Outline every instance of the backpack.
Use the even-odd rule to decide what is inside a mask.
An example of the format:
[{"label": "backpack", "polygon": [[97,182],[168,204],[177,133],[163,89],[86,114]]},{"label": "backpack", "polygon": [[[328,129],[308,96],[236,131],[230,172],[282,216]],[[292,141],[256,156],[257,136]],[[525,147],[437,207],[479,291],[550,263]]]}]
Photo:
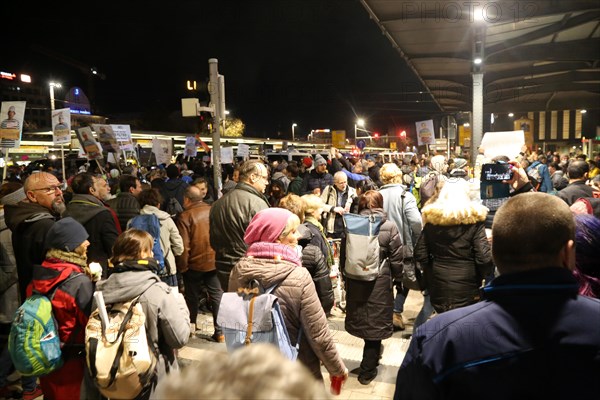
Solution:
[{"label": "backpack", "polygon": [[158,353],[146,335],[145,322],[146,318],[139,300],[141,295],[127,302],[116,303],[106,306],[100,292],[94,294],[99,307],[92,313],[86,326],[85,336],[86,364],[95,385],[105,398],[133,399],[139,396],[142,391],[151,389],[156,382]]},{"label": "backpack", "polygon": [[58,288],[66,282],[80,275],[77,272],[58,284],[46,295],[34,291],[17,310],[11,326],[8,342],[8,349],[15,368],[24,376],[39,376],[46,375],[60,368],[63,364],[61,345],[58,329],[58,325],[53,315],[51,302]]},{"label": "backpack", "polygon": [[439,175],[436,173],[430,173],[421,180],[420,189],[419,187],[420,203],[421,207],[424,206],[427,201],[432,197],[434,193],[439,180]]},{"label": "backpack", "polygon": [[169,274],[165,266],[165,257],[160,244],[160,222],[158,218],[155,214],[144,214],[136,216],[129,221],[126,228],[134,228],[148,232],[153,238],[153,256],[159,264],[159,276],[165,276]]},{"label": "backpack", "polygon": [[166,203],[165,212],[166,212],[173,218],[178,217],[176,216],[185,210],[183,208],[179,201],[174,197],[170,197]]},{"label": "backpack", "polygon": [[344,275],[349,278],[362,281],[373,281],[380,275],[380,271],[387,258],[380,263],[379,256],[380,247],[378,237],[380,228],[383,221],[382,217],[378,215],[361,215],[350,213],[343,214],[346,226],[346,236],[345,240],[346,258],[344,268]]},{"label": "backpack", "polygon": [[543,178],[540,173],[538,167],[542,163],[538,163],[536,164],[532,164],[526,171],[528,178],[529,176],[530,182],[535,189],[537,191],[538,191],[541,185]]},{"label": "backpack", "polygon": [[277,284],[265,290],[261,286],[255,279],[249,288],[239,288],[237,293],[223,293],[218,312],[217,323],[223,331],[228,352],[232,352],[239,348],[255,343],[269,343],[275,345],[285,357],[293,361],[297,359],[302,328],[300,328],[296,345],[292,345],[279,304],[277,296],[271,294]]}]

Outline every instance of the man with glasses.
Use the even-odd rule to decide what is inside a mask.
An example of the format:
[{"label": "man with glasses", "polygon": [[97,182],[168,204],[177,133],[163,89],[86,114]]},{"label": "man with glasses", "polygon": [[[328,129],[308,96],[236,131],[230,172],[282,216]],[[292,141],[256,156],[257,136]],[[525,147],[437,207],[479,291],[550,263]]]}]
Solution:
[{"label": "man with glasses", "polygon": [[47,232],[61,216],[66,208],[63,197],[61,184],[54,175],[46,172],[40,172],[32,174],[26,179],[23,189],[27,198],[16,205],[5,205],[5,216],[6,224],[12,232],[12,240],[17,266],[21,303],[26,299],[26,289],[32,278],[32,269],[34,264],[41,264],[45,257],[45,249],[44,244]]},{"label": "man with glasses", "polygon": [[255,214],[260,211],[269,207],[268,199],[263,195],[269,182],[268,168],[259,160],[250,160],[243,163],[240,168],[238,184],[233,190],[213,203],[209,214],[210,236],[210,243],[216,254],[216,264],[217,272],[223,291],[227,291],[230,272],[239,259],[244,256],[247,248],[244,238],[245,231]]},{"label": "man with glasses", "polygon": [[328,238],[341,239],[345,236],[345,226],[343,214],[351,211],[351,206],[353,201],[357,196],[356,190],[348,185],[348,179],[346,175],[343,171],[339,171],[334,174],[334,184],[326,187],[321,196],[325,206],[324,210],[327,212],[326,220],[324,226]]},{"label": "man with glasses", "polygon": [[72,217],[78,222],[83,225],[89,236],[88,240],[90,244],[87,250],[88,262],[98,262],[102,267],[102,278],[107,278],[108,260],[112,255],[112,248],[121,230],[116,215],[105,202],[110,198],[110,189],[105,179],[101,176],[94,176],[88,173],[80,173],[74,177],[71,183],[71,188],[74,193],[72,199],[67,206],[66,216]]}]

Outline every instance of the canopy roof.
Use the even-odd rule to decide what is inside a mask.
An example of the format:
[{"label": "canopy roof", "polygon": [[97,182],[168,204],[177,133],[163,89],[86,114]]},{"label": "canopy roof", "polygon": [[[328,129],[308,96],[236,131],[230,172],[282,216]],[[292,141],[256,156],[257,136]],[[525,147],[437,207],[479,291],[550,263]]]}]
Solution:
[{"label": "canopy roof", "polygon": [[381,0],[360,0],[374,21],[416,74],[426,90],[420,97],[427,102],[434,102],[442,113],[472,110],[472,73],[477,66],[473,62],[475,56],[482,56],[483,63],[479,66],[484,74],[484,112],[516,112],[600,108],[600,2],[596,0],[582,1],[555,0],[446,2],[437,0],[420,0],[416,2]]}]

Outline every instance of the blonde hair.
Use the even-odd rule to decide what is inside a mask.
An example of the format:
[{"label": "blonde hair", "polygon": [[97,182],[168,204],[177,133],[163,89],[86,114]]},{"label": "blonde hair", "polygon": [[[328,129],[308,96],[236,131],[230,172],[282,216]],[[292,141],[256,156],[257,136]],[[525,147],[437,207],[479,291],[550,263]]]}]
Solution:
[{"label": "blonde hair", "polygon": [[290,234],[292,232],[300,225],[300,221],[299,217],[295,214],[292,214],[288,219],[284,228],[278,239],[280,240],[284,238]]},{"label": "blonde hair", "polygon": [[430,199],[422,209],[422,218],[424,223],[441,226],[462,225],[460,224],[468,225],[477,223],[485,220],[488,210],[486,207],[473,201],[470,196],[470,187],[468,182],[462,179],[454,181],[443,181],[438,183],[439,192],[436,198]]},{"label": "blonde hair", "polygon": [[182,370],[174,371],[163,378],[159,383],[156,390],[156,398],[160,398],[176,400],[181,399],[203,399],[220,398],[232,400],[251,399],[331,399],[322,381],[317,380],[301,362],[293,362],[282,356],[281,352],[272,345],[261,343],[256,343],[239,349],[232,353],[221,353],[207,352],[197,361],[198,365],[211,365],[211,368],[199,369],[191,366]]},{"label": "blonde hair", "polygon": [[403,183],[402,178],[402,172],[400,168],[394,163],[386,163],[381,167],[380,172],[380,179],[384,185],[388,184],[392,184]]},{"label": "blonde hair", "polygon": [[286,209],[297,215],[302,223],[305,215],[306,204],[299,195],[291,193],[287,194],[287,195],[280,199],[278,207]]},{"label": "blonde hair", "polygon": [[305,216],[311,216],[318,210],[322,208],[324,204],[321,198],[314,194],[306,194],[301,197],[304,202],[306,206],[305,211]]}]

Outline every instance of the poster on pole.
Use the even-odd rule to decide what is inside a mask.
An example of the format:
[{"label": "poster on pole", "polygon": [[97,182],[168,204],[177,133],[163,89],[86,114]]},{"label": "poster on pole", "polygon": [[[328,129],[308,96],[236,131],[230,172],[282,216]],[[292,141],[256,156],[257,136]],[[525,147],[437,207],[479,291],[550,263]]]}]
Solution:
[{"label": "poster on pole", "polygon": [[84,151],[86,155],[89,160],[95,160],[103,158],[102,149],[100,145],[96,141],[93,136],[92,131],[90,127],[84,127],[76,130],[76,135],[80,143],[80,146]]},{"label": "poster on pole", "polygon": [[195,137],[186,137],[186,142],[184,150],[184,157],[196,157],[197,153],[197,142]]},{"label": "poster on pole", "polygon": [[66,144],[70,143],[71,139],[71,126],[70,109],[68,108],[53,110],[51,116],[52,117],[53,135],[53,144]]},{"label": "poster on pole", "polygon": [[416,127],[418,145],[430,145],[435,144],[435,140],[433,120],[426,120],[424,121],[419,121],[415,123]]},{"label": "poster on pole", "polygon": [[24,101],[8,101],[2,103],[0,111],[0,147],[5,148],[16,148],[20,146],[26,102]]},{"label": "poster on pole", "polygon": [[123,150],[133,151],[134,149],[133,141],[132,141],[130,125],[126,124],[121,125],[119,124],[113,124],[109,126],[111,126],[114,133],[115,133],[116,139],[120,146],[120,149]]},{"label": "poster on pole", "polygon": [[525,134],[523,130],[519,130],[517,131],[493,132],[488,132],[484,133],[480,147],[484,148],[484,155],[488,160],[500,155],[509,157],[512,161],[521,152],[521,148],[525,143]]},{"label": "poster on pole", "polygon": [[171,140],[167,139],[163,139],[153,138],[152,141],[152,151],[155,155],[157,165],[164,164],[169,166],[172,157]]},{"label": "poster on pole", "polygon": [[119,151],[119,147],[117,143],[116,136],[111,126],[103,124],[92,124],[92,127],[97,134],[98,140],[103,150],[109,153],[116,153]]},{"label": "poster on pole", "polygon": [[225,147],[221,148],[221,164],[232,164],[233,162],[233,147]]}]

